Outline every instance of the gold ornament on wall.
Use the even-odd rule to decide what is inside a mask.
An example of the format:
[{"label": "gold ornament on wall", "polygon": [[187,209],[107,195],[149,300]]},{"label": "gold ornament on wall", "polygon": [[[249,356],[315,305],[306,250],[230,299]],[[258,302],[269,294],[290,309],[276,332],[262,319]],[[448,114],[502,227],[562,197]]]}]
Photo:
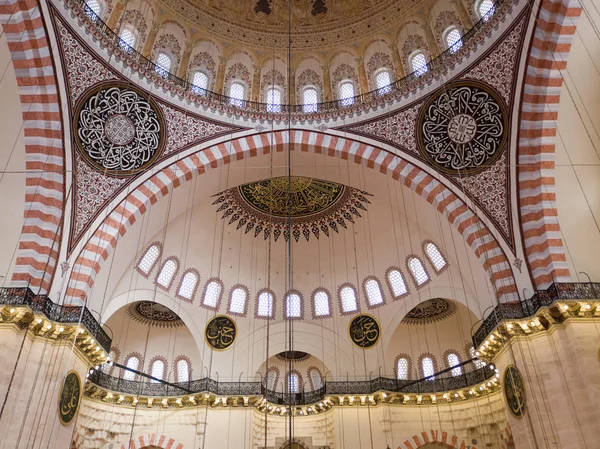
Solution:
[{"label": "gold ornament on wall", "polygon": [[505,370],[503,378],[504,392],[507,405],[513,416],[520,419],[524,415],[526,408],[526,393],[523,379],[519,370],[513,365],[509,365]]},{"label": "gold ornament on wall", "polygon": [[70,424],[76,416],[81,399],[82,390],[81,381],[79,375],[76,370],[71,370],[66,375],[59,393],[59,398],[58,411],[60,422],[65,426]]},{"label": "gold ornament on wall", "polygon": [[350,339],[358,348],[367,349],[373,347],[378,343],[380,336],[380,327],[378,322],[373,316],[366,314],[360,314],[353,318],[350,323],[348,330]]},{"label": "gold ornament on wall", "polygon": [[234,343],[237,336],[237,327],[235,322],[229,317],[225,315],[217,315],[208,322],[205,329],[205,341],[211,348],[217,351],[223,351],[229,349]]}]

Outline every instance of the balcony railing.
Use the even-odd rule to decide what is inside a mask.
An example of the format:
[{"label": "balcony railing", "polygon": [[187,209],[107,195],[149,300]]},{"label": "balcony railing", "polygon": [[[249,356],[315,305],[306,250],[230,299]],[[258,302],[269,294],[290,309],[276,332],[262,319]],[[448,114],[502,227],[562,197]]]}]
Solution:
[{"label": "balcony railing", "polygon": [[484,35],[493,29],[511,8],[515,0],[498,0],[485,16],[461,37],[462,45],[459,49],[450,48],[429,61],[426,66],[427,70],[419,70],[393,82],[388,86],[360,94],[350,99],[337,100],[307,105],[299,104],[281,106],[278,111],[272,111],[272,104],[235,99],[225,95],[200,88],[158,66],[126,43],[98,16],[89,8],[84,0],[65,0],[65,4],[71,8],[105,46],[109,47],[111,53],[139,72],[144,77],[150,79],[156,84],[171,90],[176,94],[193,101],[212,106],[219,105],[245,112],[280,115],[285,114],[306,115],[348,111],[365,106],[370,107],[381,101],[389,101],[406,95],[418,88],[429,83],[447,69],[457,64],[462,57],[474,49],[481,41]]},{"label": "balcony railing", "polygon": [[26,287],[18,288],[6,288],[2,287],[0,290],[0,306],[25,306],[30,308],[33,312],[42,313],[50,320],[59,323],[68,324],[81,323],[95,339],[102,348],[108,353],[112,343],[111,339],[91,313],[87,307],[68,305],[61,305],[53,303],[46,295],[35,295],[33,291]]}]

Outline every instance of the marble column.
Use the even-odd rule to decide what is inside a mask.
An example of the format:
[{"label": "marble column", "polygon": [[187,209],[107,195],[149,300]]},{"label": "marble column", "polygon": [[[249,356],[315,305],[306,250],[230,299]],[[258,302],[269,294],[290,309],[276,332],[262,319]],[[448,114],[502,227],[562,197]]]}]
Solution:
[{"label": "marble column", "polygon": [[183,55],[178,69],[177,76],[183,79],[187,79],[187,72],[191,55],[192,45],[188,43],[185,45]]},{"label": "marble column", "polygon": [[440,48],[438,43],[429,24],[426,24],[423,28],[425,32],[427,44],[429,48],[429,55],[430,59],[433,59],[445,50]]},{"label": "marble column", "polygon": [[151,26],[149,34],[145,42],[144,46],[142,50],[142,55],[149,59],[151,58],[151,54],[159,29],[159,25],[155,23]]},{"label": "marble column", "polygon": [[226,66],[227,60],[223,57],[219,57],[219,64],[217,70],[215,85],[215,92],[219,94],[223,94],[225,73]]},{"label": "marble column", "polygon": [[328,101],[333,101],[332,88],[330,74],[330,67],[326,65],[324,65],[323,67],[322,65],[323,77],[324,93],[324,97],[323,101],[327,102]]},{"label": "marble column", "polygon": [[405,76],[405,72],[403,64],[401,59],[400,56],[398,47],[395,44],[391,46],[392,55],[395,68],[396,71],[396,75],[397,79],[401,79]]},{"label": "marble column", "polygon": [[254,102],[258,102],[265,101],[265,99],[261,99],[260,96],[261,88],[260,84],[261,78],[261,70],[259,66],[255,65],[253,67],[253,75],[250,100]]},{"label": "marble column", "polygon": [[360,89],[360,93],[364,94],[370,90],[365,68],[364,66],[364,62],[363,58],[357,58],[356,61],[358,69],[358,73]]},{"label": "marble column", "polygon": [[289,93],[288,98],[284,99],[284,103],[288,103],[288,100],[291,105],[298,103],[297,102],[296,93],[296,87],[295,78],[296,68],[293,67],[290,71],[289,76],[288,85]]}]

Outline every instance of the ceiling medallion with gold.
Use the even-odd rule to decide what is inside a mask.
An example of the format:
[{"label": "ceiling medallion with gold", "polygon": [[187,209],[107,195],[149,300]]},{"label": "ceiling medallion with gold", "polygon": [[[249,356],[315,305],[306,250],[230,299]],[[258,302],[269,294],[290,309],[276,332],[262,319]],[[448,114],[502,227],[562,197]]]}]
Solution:
[{"label": "ceiling medallion with gold", "polygon": [[443,320],[455,313],[456,307],[453,302],[442,298],[433,298],[422,302],[409,311],[407,315],[402,319],[402,323],[407,324],[428,324]]},{"label": "ceiling medallion with gold", "polygon": [[291,177],[277,177],[241,185],[216,194],[214,204],[219,206],[216,212],[223,212],[223,219],[228,219],[229,225],[237,222],[236,229],[244,228],[245,234],[253,230],[255,238],[262,232],[266,241],[272,233],[276,242],[282,234],[285,240],[289,240],[288,217],[291,217],[291,231],[295,240],[299,241],[301,234],[308,241],[311,234],[318,238],[321,232],[329,237],[329,228],[338,233],[338,226],[346,228],[348,222],[354,223],[354,217],[361,217],[359,210],[366,211],[366,205],[370,204],[369,193],[352,187],[329,181],[307,177],[293,176]]},{"label": "ceiling medallion with gold", "polygon": [[162,327],[178,327],[184,324],[180,317],[177,314],[167,307],[155,302],[149,301],[140,301],[131,304],[128,308],[127,312],[131,319],[140,323],[151,326]]}]

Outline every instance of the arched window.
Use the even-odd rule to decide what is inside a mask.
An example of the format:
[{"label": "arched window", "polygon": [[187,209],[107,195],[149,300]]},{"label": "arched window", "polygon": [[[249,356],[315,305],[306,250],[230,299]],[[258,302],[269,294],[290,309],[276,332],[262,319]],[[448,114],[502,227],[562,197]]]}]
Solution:
[{"label": "arched window", "polygon": [[476,10],[479,17],[481,19],[485,22],[495,13],[495,6],[493,0],[481,0],[476,3]]},{"label": "arched window", "polygon": [[421,362],[422,366],[422,376],[428,380],[434,380],[435,378],[435,373],[434,364],[432,358],[428,357],[424,357]]},{"label": "arched window", "polygon": [[161,245],[157,244],[152,244],[145,252],[138,262],[136,267],[139,272],[147,278],[154,267],[162,251]]},{"label": "arched window", "polygon": [[301,319],[303,314],[302,313],[302,298],[298,292],[289,292],[286,296],[285,302],[286,304],[286,318],[291,319]]},{"label": "arched window", "polygon": [[281,112],[281,102],[282,104],[281,95],[281,90],[272,86],[271,88],[267,89],[266,95],[267,111],[270,112]]},{"label": "arched window", "polygon": [[122,28],[120,35],[120,45],[124,50],[128,52],[132,50],[136,43],[136,32],[129,27]]},{"label": "arched window", "polygon": [[323,385],[321,374],[318,369],[314,368],[310,368],[308,374],[314,390],[316,390],[320,389]]},{"label": "arched window", "polygon": [[213,278],[207,282],[204,291],[203,296],[203,300],[202,305],[207,308],[212,309],[218,309],[221,297],[222,291],[222,283],[220,280]]},{"label": "arched window", "polygon": [[460,363],[460,359],[459,356],[455,353],[448,353],[447,356],[447,360],[448,368],[452,368],[451,372],[453,376],[458,376],[462,374],[462,367],[457,365],[461,364]]},{"label": "arched window", "polygon": [[391,92],[391,79],[390,72],[386,69],[376,72],[375,80],[375,84],[379,95],[387,94],[387,93]]},{"label": "arched window", "polygon": [[95,19],[101,15],[102,11],[102,4],[97,0],[86,0],[85,5],[85,13],[93,19]]},{"label": "arched window", "polygon": [[230,85],[229,90],[230,104],[239,107],[243,106],[243,102],[245,98],[245,87],[243,83],[237,82],[232,82]]},{"label": "arched window", "polygon": [[420,259],[416,257],[410,257],[407,264],[410,272],[416,285],[420,287],[428,283],[430,279]]},{"label": "arched window", "polygon": [[178,261],[174,258],[168,258],[163,264],[161,269],[155,281],[158,286],[166,290],[169,290],[171,286],[179,267]]},{"label": "arched window", "polygon": [[383,295],[380,284],[378,280],[374,278],[369,278],[364,281],[363,286],[366,298],[367,298],[367,304],[369,308],[374,308],[383,305],[385,301]]},{"label": "arched window", "polygon": [[451,27],[447,29],[444,35],[444,39],[446,43],[447,47],[451,53],[454,53],[463,46],[461,35],[459,31],[456,27]]},{"label": "arched window", "polygon": [[444,270],[443,269],[447,267],[447,263],[445,259],[441,253],[436,245],[432,242],[426,242],[424,245],[424,251],[432,265],[437,274]]},{"label": "arched window", "polygon": [[268,370],[266,378],[267,382],[267,389],[273,391],[275,391],[277,386],[278,374],[279,374],[276,368],[272,368]]},{"label": "arched window", "polygon": [[318,94],[318,90],[314,87],[310,86],[303,89],[302,93],[303,101],[303,112],[308,113],[317,112]]},{"label": "arched window", "polygon": [[165,372],[165,362],[161,359],[157,359],[152,362],[151,367],[151,376],[155,378],[150,380],[151,383],[159,383],[159,380],[164,380]]},{"label": "arched window", "polygon": [[129,370],[138,370],[139,365],[140,363],[140,359],[136,356],[130,356],[127,360],[125,366],[130,369],[128,370],[124,370],[123,379],[126,380],[134,380],[136,376],[136,373]]},{"label": "arched window", "polygon": [[257,302],[256,316],[260,318],[273,318],[274,314],[274,297],[272,293],[268,291],[264,290],[258,293]]},{"label": "arched window", "polygon": [[408,290],[403,274],[397,268],[392,268],[388,270],[387,276],[387,280],[394,299],[398,299],[408,294]]},{"label": "arched window", "polygon": [[300,381],[301,383],[300,376],[295,372],[290,372],[288,375],[288,392],[291,393],[299,393],[300,391]]},{"label": "arched window", "polygon": [[176,361],[176,371],[175,369],[176,377],[176,382],[182,383],[183,382],[190,382],[190,366],[188,360],[181,358]]},{"label": "arched window", "polygon": [[232,314],[246,316],[246,311],[248,292],[243,286],[237,286],[233,287],[230,293],[229,304],[229,312]]},{"label": "arched window", "polygon": [[206,95],[209,80],[207,74],[204,72],[199,70],[194,73],[192,79],[192,91],[200,95]]},{"label": "arched window", "polygon": [[428,71],[428,68],[425,53],[422,51],[418,50],[414,52],[409,56],[409,65],[416,76],[420,76]]},{"label": "arched window", "polygon": [[188,301],[192,301],[197,289],[200,277],[196,271],[197,270],[189,269],[183,275],[179,285],[177,293],[177,297]]},{"label": "arched window", "polygon": [[340,83],[339,88],[339,97],[341,102],[341,106],[348,106],[354,104],[354,98],[355,94],[354,85],[351,81],[347,80]]},{"label": "arched window", "polygon": [[400,380],[405,380],[409,379],[409,362],[407,358],[405,357],[401,357],[397,359],[396,371],[397,379]]},{"label": "arched window", "polygon": [[476,352],[474,348],[475,347],[470,347],[469,351],[471,359],[474,359],[474,363],[477,370],[478,369],[482,368],[486,365],[485,362],[477,358]]},{"label": "arched window", "polygon": [[167,77],[171,68],[172,64],[172,60],[170,56],[163,52],[159,52],[157,55],[155,64],[157,64],[155,68],[157,73],[163,77]]},{"label": "arched window", "polygon": [[324,290],[316,290],[313,295],[313,317],[331,317],[331,306],[330,297],[328,292]]},{"label": "arched window", "polygon": [[339,298],[342,314],[347,314],[355,312],[358,310],[358,305],[355,288],[349,285],[344,285],[339,291]]}]

